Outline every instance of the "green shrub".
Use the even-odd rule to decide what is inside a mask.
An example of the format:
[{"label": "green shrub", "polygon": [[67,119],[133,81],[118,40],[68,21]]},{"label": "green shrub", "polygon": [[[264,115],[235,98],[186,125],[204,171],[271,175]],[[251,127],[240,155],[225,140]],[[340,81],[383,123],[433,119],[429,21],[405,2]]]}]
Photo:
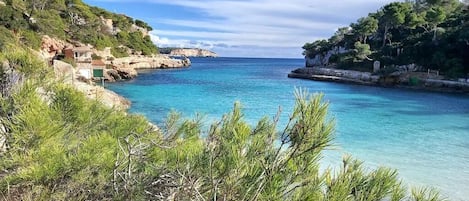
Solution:
[{"label": "green shrub", "polygon": [[127,51],[127,48],[123,47],[113,47],[111,50],[111,54],[115,57],[117,58],[128,57],[129,55]]},{"label": "green shrub", "polygon": [[[64,0],[49,2],[43,8],[31,10],[33,2],[27,1],[15,1],[7,2],[16,6],[0,6],[0,25],[10,30],[20,33],[25,44],[36,50],[39,46],[41,35],[47,35],[64,40],[69,39],[93,45],[96,49],[101,50],[107,47],[117,48],[123,45],[133,49],[136,52],[140,52],[145,55],[157,54],[158,50],[149,37],[143,37],[142,33],[138,31],[131,33],[131,27],[134,23],[147,29],[151,30],[150,26],[144,22],[139,20],[134,21],[134,19],[124,15],[111,13],[102,9],[95,7],[91,7],[80,1],[64,1]],[[112,19],[115,27],[120,30],[117,36],[102,30],[103,25],[99,16]],[[15,37],[4,37],[0,36],[0,45],[9,39]],[[34,20],[30,20],[22,14],[31,12]],[[121,57],[126,55],[121,51],[115,54]],[[71,20],[70,15],[75,17]]]},{"label": "green shrub", "polygon": [[30,52],[26,50],[22,50],[15,46],[11,45],[6,45],[8,46],[1,51],[5,52],[3,56],[5,60],[9,63],[10,67],[16,70],[25,75],[43,80],[50,75],[51,71],[45,63],[35,56]]},{"label": "green shrub", "polygon": [[93,60],[101,60],[102,58],[102,57],[97,55],[93,53],[91,56]]},{"label": "green shrub", "polygon": [[30,47],[37,50],[38,49],[40,48],[42,43],[42,39],[38,34],[34,32],[29,30],[25,30],[25,31],[21,33],[22,39],[25,44]]},{"label": "green shrub", "polygon": [[64,22],[68,23],[68,21],[61,18],[59,11],[53,10],[46,10],[48,11],[35,12],[33,17],[37,20],[36,25],[39,30],[38,31],[43,34],[51,36],[54,36],[60,39],[65,39],[66,37],[66,33],[64,32],[66,29],[66,25]]},{"label": "green shrub", "polygon": [[6,28],[2,26],[0,26],[0,49],[3,49],[8,44],[14,43],[14,38],[15,38],[12,32]]}]

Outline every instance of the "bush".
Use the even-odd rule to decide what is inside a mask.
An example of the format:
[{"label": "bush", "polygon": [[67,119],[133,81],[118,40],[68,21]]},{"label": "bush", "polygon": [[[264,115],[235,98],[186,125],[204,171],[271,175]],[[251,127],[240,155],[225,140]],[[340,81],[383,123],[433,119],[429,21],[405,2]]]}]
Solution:
[{"label": "bush", "polygon": [[0,26],[0,49],[2,49],[8,44],[14,43],[14,38],[15,38],[12,32],[6,28],[2,26]]},{"label": "bush", "polygon": [[[134,52],[138,52],[147,55],[156,54],[158,50],[149,37],[143,37],[142,33],[138,31],[131,33],[131,27],[134,23],[151,31],[151,27],[146,23],[140,20],[135,20],[128,16],[112,13],[96,7],[91,7],[80,1],[65,1],[64,0],[51,2],[45,5],[43,10],[39,9],[31,10],[33,1],[17,1],[5,2],[8,4],[15,4],[15,6],[0,6],[0,26],[21,34],[22,32],[25,44],[36,50],[39,46],[40,40],[36,40],[44,34],[61,39],[70,39],[93,45],[96,49],[101,50],[107,47],[117,48],[123,45],[133,49]],[[114,26],[121,31],[116,35],[111,35],[115,32],[109,33],[103,32],[100,16],[113,19]],[[31,13],[35,21],[29,21],[27,17],[23,16],[23,13]],[[126,55],[122,50],[115,54],[121,57]],[[0,37],[0,45],[6,41],[7,37]],[[73,24],[70,18],[70,12],[74,16]]]},{"label": "bush", "polygon": [[9,65],[12,68],[21,73],[25,75],[39,79],[44,79],[50,75],[51,71],[44,62],[33,56],[32,55],[34,54],[26,50],[19,49],[18,45],[15,46],[11,45],[6,45],[8,46],[1,51],[6,53],[0,54],[5,60]]},{"label": "bush", "polygon": [[66,37],[64,30],[66,30],[66,25],[60,15],[58,11],[54,10],[46,10],[48,11],[35,12],[35,14],[33,17],[37,20],[36,25],[39,30],[38,31],[43,34],[57,37],[60,39],[65,39]]},{"label": "bush", "polygon": [[114,57],[118,58],[127,57],[129,56],[128,51],[128,49],[124,47],[114,47],[111,49],[111,53]]},{"label": "bush", "polygon": [[102,58],[102,57],[97,55],[93,53],[91,56],[93,60],[101,60]]},{"label": "bush", "polygon": [[137,19],[135,21],[135,25],[136,25],[143,28],[148,29],[146,30],[151,31],[154,29],[145,22]]},{"label": "bush", "polygon": [[37,49],[36,50],[40,48],[42,43],[42,39],[38,34],[34,32],[29,30],[26,30],[21,33],[22,37],[22,40],[25,44],[33,49]]},{"label": "bush", "polygon": [[464,72],[464,67],[462,63],[462,60],[458,58],[454,58],[446,60],[443,67],[444,67],[446,76],[450,78],[456,78],[465,77]]}]

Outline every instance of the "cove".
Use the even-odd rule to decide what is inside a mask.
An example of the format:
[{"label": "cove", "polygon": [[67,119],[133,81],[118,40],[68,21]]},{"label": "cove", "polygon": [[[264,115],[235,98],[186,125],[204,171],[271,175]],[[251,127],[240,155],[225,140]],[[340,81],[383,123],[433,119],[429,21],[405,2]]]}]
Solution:
[{"label": "cove", "polygon": [[242,58],[192,58],[192,67],[186,69],[141,71],[137,79],[126,82],[108,84],[107,87],[132,101],[130,112],[142,114],[156,124],[161,125],[168,113],[173,109],[188,117],[194,116],[195,112],[202,113],[208,125],[219,119],[232,109],[234,101],[239,101],[243,106],[246,120],[253,125],[261,118],[265,116],[272,118],[282,108],[281,124],[285,125],[294,103],[293,91],[297,88],[303,88],[313,93],[318,92],[324,93],[324,99],[330,103],[330,116],[336,119],[336,135],[333,150],[326,152],[324,162],[333,166],[340,163],[342,155],[347,153],[365,162],[371,168],[378,166],[385,166],[397,169],[405,183],[418,186],[433,186],[440,190],[443,195],[453,200],[467,200],[469,196],[469,132],[469,95],[427,92],[389,88],[385,88],[291,79],[287,78],[287,74],[292,70],[305,65],[303,59],[264,59]]}]

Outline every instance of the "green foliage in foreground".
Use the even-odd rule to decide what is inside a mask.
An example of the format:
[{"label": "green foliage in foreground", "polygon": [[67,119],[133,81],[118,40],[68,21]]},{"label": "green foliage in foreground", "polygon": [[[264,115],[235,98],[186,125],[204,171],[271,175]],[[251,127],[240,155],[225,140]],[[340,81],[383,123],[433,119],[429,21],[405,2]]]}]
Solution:
[{"label": "green foliage in foreground", "polygon": [[[82,94],[66,86],[48,81],[43,77],[24,73],[24,82],[10,94],[1,93],[1,124],[8,131],[1,134],[7,137],[8,151],[0,153],[0,198],[8,200],[159,200],[325,200],[441,200],[437,192],[426,189],[414,189],[409,195],[398,179],[396,171],[381,167],[375,170],[366,170],[360,161],[345,156],[342,166],[337,170],[320,171],[318,166],[322,151],[332,144],[335,122],[327,117],[328,105],[322,101],[322,95],[310,95],[304,91],[296,91],[296,103],[287,126],[279,132],[277,128],[277,119],[262,118],[253,128],[244,121],[240,105],[235,103],[234,109],[206,131],[202,129],[203,122],[200,117],[190,120],[182,119],[178,113],[171,113],[161,130],[155,130],[145,118],[108,108],[97,102],[87,100]],[[20,72],[27,72],[19,69],[29,69],[30,64],[35,64],[41,72],[49,70],[29,57],[23,58],[24,51],[1,54],[1,60],[22,65],[10,65]],[[3,81],[9,76],[1,76]]]}]

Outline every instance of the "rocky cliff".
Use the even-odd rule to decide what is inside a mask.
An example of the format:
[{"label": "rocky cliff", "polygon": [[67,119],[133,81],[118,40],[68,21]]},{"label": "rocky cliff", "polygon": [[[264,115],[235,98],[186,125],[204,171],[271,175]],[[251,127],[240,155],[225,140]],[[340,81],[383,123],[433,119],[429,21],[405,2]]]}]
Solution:
[{"label": "rocky cliff", "polygon": [[181,48],[179,49],[174,49],[170,52],[170,56],[177,56],[196,57],[218,57],[218,55],[214,52],[207,50],[197,48],[193,49],[189,49]]},{"label": "rocky cliff", "polygon": [[152,56],[133,56],[115,59],[111,61],[106,61],[107,66],[112,66],[112,69],[105,69],[105,79],[112,82],[118,80],[126,80],[135,78],[138,74],[137,69],[160,69],[175,68],[179,68],[190,67],[191,63],[190,59],[186,58],[180,59],[173,59],[166,55],[156,55]]},{"label": "rocky cliff", "polygon": [[168,68],[172,68],[187,67],[191,65],[191,61],[187,58],[183,59],[173,59],[166,55],[155,55],[153,56],[133,56],[121,58],[117,58],[110,62],[110,64],[119,68],[123,68],[144,69],[153,69]]}]

